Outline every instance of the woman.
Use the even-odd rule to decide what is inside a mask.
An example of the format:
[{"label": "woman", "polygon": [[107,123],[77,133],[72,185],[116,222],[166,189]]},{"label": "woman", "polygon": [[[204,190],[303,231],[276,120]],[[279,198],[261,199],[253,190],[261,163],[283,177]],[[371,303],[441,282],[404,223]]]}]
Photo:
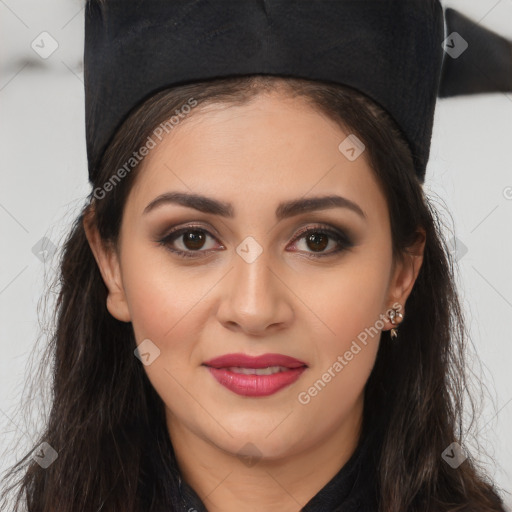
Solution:
[{"label": "woman", "polygon": [[464,359],[465,330],[450,258],[436,214],[422,190],[421,155],[389,112],[356,88],[327,81],[253,73],[247,76],[226,76],[171,86],[143,98],[108,138],[99,116],[88,132],[92,191],[67,240],[61,262],[61,286],[56,329],[51,348],[54,359],[54,402],[37,462],[29,454],[17,465],[28,464],[20,490],[31,511],[237,511],[503,511],[500,496],[463,450],[459,424],[466,381]]}]

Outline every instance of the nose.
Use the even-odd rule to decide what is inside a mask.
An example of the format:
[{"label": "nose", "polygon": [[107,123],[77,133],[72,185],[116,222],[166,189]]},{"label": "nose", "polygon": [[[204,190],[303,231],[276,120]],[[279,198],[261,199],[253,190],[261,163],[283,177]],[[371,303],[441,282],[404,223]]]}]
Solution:
[{"label": "nose", "polygon": [[247,260],[237,254],[233,257],[233,267],[226,278],[222,292],[221,302],[217,311],[218,319],[226,328],[243,332],[250,335],[257,336],[265,335],[272,331],[280,330],[289,326],[293,319],[294,312],[292,300],[294,295],[286,282],[287,280],[282,267],[271,260],[269,252],[264,250],[254,261]]}]

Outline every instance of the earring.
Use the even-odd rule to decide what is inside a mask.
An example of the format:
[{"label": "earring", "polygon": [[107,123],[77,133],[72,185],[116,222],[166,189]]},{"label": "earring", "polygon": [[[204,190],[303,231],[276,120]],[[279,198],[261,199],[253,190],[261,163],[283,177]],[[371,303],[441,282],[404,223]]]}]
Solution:
[{"label": "earring", "polygon": [[[402,322],[403,318],[403,314],[399,312],[397,308],[392,308],[389,313],[389,317],[390,321],[393,325],[398,325]],[[395,327],[390,330],[390,335],[392,339],[394,339],[398,336],[396,327]]]}]

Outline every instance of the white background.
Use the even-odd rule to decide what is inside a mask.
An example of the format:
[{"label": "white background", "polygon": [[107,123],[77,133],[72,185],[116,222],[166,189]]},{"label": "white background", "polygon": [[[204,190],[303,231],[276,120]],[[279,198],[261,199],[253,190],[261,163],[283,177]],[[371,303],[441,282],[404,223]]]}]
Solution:
[{"label": "white background", "polygon": [[[1,132],[0,235],[1,239],[0,296],[0,472],[16,459],[15,442],[20,441],[19,450],[30,446],[34,426],[18,412],[26,380],[34,371],[39,348],[44,341],[38,322],[37,306],[45,287],[44,272],[51,272],[55,259],[42,263],[32,252],[33,247],[44,235],[58,246],[89,191],[85,146],[83,75],[82,69],[84,5],[77,0],[0,0],[0,78]],[[459,261],[459,283],[473,344],[482,364],[473,361],[470,366],[483,381],[476,389],[484,393],[485,404],[476,433],[476,443],[470,452],[505,491],[507,506],[512,506],[512,386],[510,363],[512,359],[512,192],[506,197],[512,186],[512,94],[495,93],[438,100],[430,158],[425,186],[448,222],[453,218],[459,250],[465,246],[467,251]],[[442,3],[457,9],[482,25],[512,39],[512,0],[451,0]],[[31,47],[32,41],[46,30],[58,43],[58,49],[47,59],[40,58]],[[34,407],[49,407],[42,399]]]}]

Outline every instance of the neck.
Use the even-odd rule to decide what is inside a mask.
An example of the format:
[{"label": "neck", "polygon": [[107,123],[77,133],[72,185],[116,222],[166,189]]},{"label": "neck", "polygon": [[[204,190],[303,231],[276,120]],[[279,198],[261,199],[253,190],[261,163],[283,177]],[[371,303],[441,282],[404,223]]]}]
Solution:
[{"label": "neck", "polygon": [[333,478],[351,457],[358,445],[361,427],[362,411],[362,399],[349,419],[334,431],[328,432],[305,449],[298,449],[279,458],[262,457],[253,459],[241,457],[236,453],[229,452],[193,433],[168,413],[168,427],[182,479],[195,491],[209,512],[237,512],[241,510],[249,512],[259,512],[263,510],[271,512],[297,512]]}]

